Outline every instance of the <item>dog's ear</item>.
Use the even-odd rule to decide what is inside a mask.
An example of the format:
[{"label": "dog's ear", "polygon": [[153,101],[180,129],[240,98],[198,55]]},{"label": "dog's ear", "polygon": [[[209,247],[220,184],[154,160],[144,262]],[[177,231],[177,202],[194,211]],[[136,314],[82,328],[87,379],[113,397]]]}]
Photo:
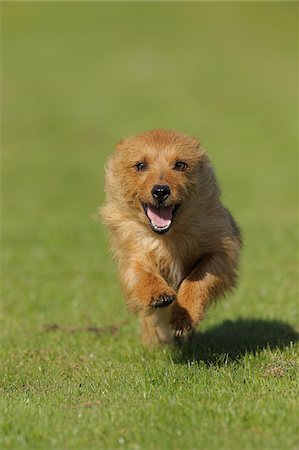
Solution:
[{"label": "dog's ear", "polygon": [[201,145],[200,141],[195,137],[193,136],[191,136],[191,138],[193,141],[193,145],[194,145],[196,149],[200,149]]},{"label": "dog's ear", "polygon": [[205,150],[202,146],[201,143],[196,137],[192,136],[193,144],[196,149],[198,153],[199,165],[199,169],[201,169],[207,164],[208,158]]},{"label": "dog's ear", "polygon": [[119,141],[116,143],[115,149],[119,151],[120,149],[121,151],[124,146],[125,140],[126,139],[123,139]]}]

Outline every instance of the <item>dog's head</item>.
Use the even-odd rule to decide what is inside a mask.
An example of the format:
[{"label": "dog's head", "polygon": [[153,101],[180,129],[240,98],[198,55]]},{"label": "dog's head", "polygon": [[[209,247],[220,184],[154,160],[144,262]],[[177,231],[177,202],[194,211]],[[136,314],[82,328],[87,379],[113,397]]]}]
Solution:
[{"label": "dog's head", "polygon": [[180,215],[188,206],[190,198],[200,197],[201,190],[213,174],[206,155],[196,139],[177,132],[162,130],[154,130],[123,140],[117,144],[115,152],[108,163],[106,175],[106,183],[107,195],[123,209],[143,223],[148,224],[155,233],[163,234],[169,231],[176,221],[176,214]]}]

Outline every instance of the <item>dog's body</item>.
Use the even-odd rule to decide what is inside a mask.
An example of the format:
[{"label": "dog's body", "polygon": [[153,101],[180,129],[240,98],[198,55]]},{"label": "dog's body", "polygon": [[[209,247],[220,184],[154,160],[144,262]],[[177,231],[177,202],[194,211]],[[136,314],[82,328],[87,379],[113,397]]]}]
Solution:
[{"label": "dog's body", "polygon": [[122,141],[117,145],[116,150],[108,162],[106,173],[106,203],[102,210],[102,214],[110,229],[113,250],[118,259],[121,282],[126,301],[130,309],[139,313],[142,319],[142,329],[143,339],[147,344],[171,342],[174,335],[179,336],[194,328],[203,317],[206,308],[211,301],[222,295],[236,285],[241,238],[239,229],[229,212],[223,206],[220,200],[220,191],[207,155],[195,139],[177,132],[162,130],[154,130]]}]

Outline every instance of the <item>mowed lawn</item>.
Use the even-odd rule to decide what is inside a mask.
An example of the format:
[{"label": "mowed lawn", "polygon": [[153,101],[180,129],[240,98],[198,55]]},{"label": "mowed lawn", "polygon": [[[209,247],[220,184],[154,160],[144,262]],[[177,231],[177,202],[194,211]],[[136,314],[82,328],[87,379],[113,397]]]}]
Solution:
[{"label": "mowed lawn", "polygon": [[[298,427],[298,113],[297,55],[298,3],[190,3],[2,2],[2,95],[2,262],[0,396],[0,449],[115,449],[294,450],[299,448]],[[223,192],[223,199],[240,223],[245,239],[239,288],[231,296],[211,308],[191,344],[149,351],[140,344],[138,320],[127,312],[117,281],[116,265],[109,252],[107,229],[96,220],[97,207],[103,202],[104,164],[116,141],[129,134],[157,127],[176,129],[199,137],[212,158]]]}]

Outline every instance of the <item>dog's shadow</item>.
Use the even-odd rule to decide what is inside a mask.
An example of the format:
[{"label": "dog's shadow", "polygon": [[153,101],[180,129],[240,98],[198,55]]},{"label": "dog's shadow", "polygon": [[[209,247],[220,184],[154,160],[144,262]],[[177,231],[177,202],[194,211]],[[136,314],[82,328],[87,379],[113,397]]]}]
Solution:
[{"label": "dog's shadow", "polygon": [[277,320],[239,319],[235,321],[228,320],[204,332],[195,332],[188,341],[181,342],[175,350],[173,357],[174,362],[178,364],[189,364],[196,361],[205,363],[208,365],[222,365],[240,360],[247,353],[256,353],[264,349],[284,349],[299,340],[299,334],[287,323]]}]

